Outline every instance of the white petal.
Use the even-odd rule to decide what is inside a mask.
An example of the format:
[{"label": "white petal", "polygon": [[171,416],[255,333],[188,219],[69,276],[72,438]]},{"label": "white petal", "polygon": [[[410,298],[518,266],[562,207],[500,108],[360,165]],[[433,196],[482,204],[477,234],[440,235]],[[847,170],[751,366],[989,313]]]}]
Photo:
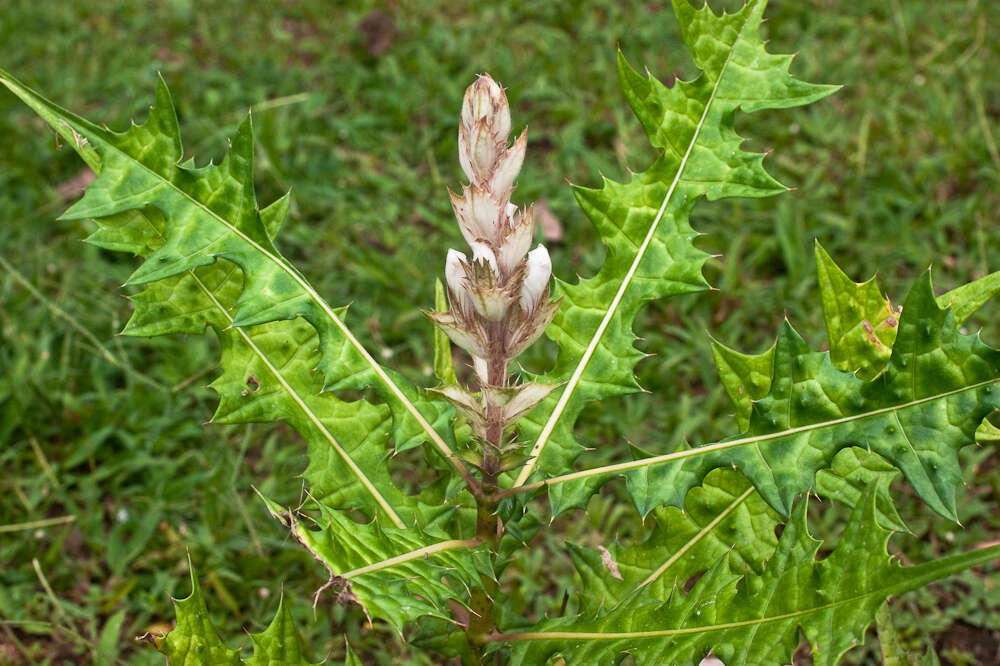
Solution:
[{"label": "white petal", "polygon": [[473,356],[473,366],[477,376],[483,386],[488,383],[488,363],[484,358]]},{"label": "white petal", "polygon": [[520,297],[521,308],[526,312],[530,312],[536,307],[549,283],[551,272],[551,262],[548,252],[542,244],[528,254],[527,268]]},{"label": "white petal", "polygon": [[488,125],[488,119],[484,119],[477,122],[471,130],[469,145],[472,166],[477,177],[472,183],[481,184],[488,179],[493,170],[501,151],[506,144],[500,141],[493,133]]},{"label": "white petal", "polygon": [[492,240],[497,234],[497,204],[490,199],[488,193],[475,187],[465,187],[462,196],[457,195],[449,190],[452,205],[459,223],[464,238],[470,245],[479,239],[483,238]]},{"label": "white petal", "polygon": [[518,206],[508,201],[505,208],[505,217],[507,222],[512,226],[514,225],[514,221],[515,217],[518,212]]},{"label": "white petal", "polygon": [[458,279],[464,279],[465,275],[464,265],[468,262],[465,254],[453,249],[449,249],[446,262],[446,277],[448,285],[454,288],[458,283]]}]

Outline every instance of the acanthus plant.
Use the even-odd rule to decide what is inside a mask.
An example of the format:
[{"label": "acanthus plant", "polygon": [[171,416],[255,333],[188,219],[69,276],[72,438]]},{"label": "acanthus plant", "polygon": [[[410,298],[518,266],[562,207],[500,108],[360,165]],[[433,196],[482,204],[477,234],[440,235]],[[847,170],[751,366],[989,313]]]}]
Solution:
[{"label": "acanthus plant", "polygon": [[[742,354],[711,341],[723,384],[736,405],[741,434],[718,442],[635,459],[596,469],[575,469],[582,447],[572,432],[585,403],[639,391],[631,372],[643,355],[633,346],[632,321],[646,300],[708,289],[688,216],[700,199],[773,196],[787,190],[763,170],[763,155],[741,151],[734,114],[805,105],[835,92],[837,86],[806,84],[788,75],[791,57],[767,53],[759,33],[765,1],[753,0],[737,13],[721,15],[674,0],[675,12],[700,76],[668,87],[618,58],[622,89],[660,157],[625,183],[606,180],[600,189],[576,188],[576,197],[608,248],[605,264],[594,277],[551,287],[548,251],[533,245],[533,210],[510,202],[527,144],[526,133],[509,145],[511,114],[502,87],[484,75],[467,90],[459,128],[460,162],[471,183],[451,197],[468,251],[449,250],[435,311],[425,313],[437,327],[435,367],[441,384],[428,391],[380,364],[351,332],[345,308],[330,306],[274,245],[288,211],[287,197],[260,209],[253,190],[251,118],[241,124],[222,163],[201,167],[185,161],[170,95],[162,81],[147,121],[118,134],[61,109],[3,71],[0,80],[35,111],[100,175],[63,218],[97,220],[91,243],[145,257],[128,282],[144,286],[124,333],[142,336],[215,331],[223,347],[216,423],[286,420],[304,437],[308,448],[308,502],[294,509],[261,499],[329,572],[330,584],[317,593],[317,604],[350,603],[442,656],[470,663],[541,664],[559,656],[568,664],[618,663],[628,655],[636,664],[697,664],[710,653],[729,666],[789,663],[803,633],[817,664],[834,664],[862,637],[885,599],[1000,556],[999,545],[904,568],[886,553],[887,540],[902,526],[888,488],[900,475],[934,511],[955,521],[961,481],[957,455],[1000,404],[1000,352],[961,330],[961,323],[1000,289],[999,273],[936,297],[926,272],[896,310],[873,282],[854,284],[817,245],[817,262],[830,351],[815,352],[786,324],[773,347],[759,356]],[[504,574],[539,526],[543,491],[552,515],[582,507],[603,484],[622,475],[637,512],[651,525],[644,541],[598,550],[567,544],[580,579],[573,614],[534,622],[518,613]],[[193,595],[176,603],[177,627],[154,643],[175,664],[241,664],[241,652],[226,645],[213,629],[193,570]],[[281,604],[271,627],[253,637],[252,663],[311,663],[286,608]],[[832,552],[820,560],[807,524],[810,493],[850,504],[852,516]],[[419,447],[443,479],[414,496],[401,492],[386,469],[389,454]],[[512,370],[511,361],[544,332],[560,348],[557,360],[543,376]],[[458,383],[448,340],[470,353],[474,386]]]}]

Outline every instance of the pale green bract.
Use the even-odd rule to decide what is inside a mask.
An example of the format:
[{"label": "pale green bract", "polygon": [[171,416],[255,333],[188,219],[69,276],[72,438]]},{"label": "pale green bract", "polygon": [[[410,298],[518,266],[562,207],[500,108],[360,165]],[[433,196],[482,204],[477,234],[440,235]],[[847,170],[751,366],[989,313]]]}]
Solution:
[{"label": "pale green bract", "polygon": [[[838,87],[801,82],[788,74],[791,56],[768,54],[760,31],[765,1],[753,0],[737,13],[720,15],[673,0],[683,38],[701,74],[668,87],[653,75],[641,76],[619,55],[620,85],[660,157],[624,183],[606,180],[600,189],[576,188],[576,196],[607,248],[607,259],[595,277],[554,286],[562,306],[546,333],[560,348],[553,369],[530,380],[559,387],[517,424],[527,463],[501,477],[499,493],[487,498],[462,460],[472,430],[450,405],[378,363],[348,329],[346,308],[330,306],[280,252],[274,242],[289,212],[288,196],[260,209],[253,188],[253,137],[250,117],[240,125],[221,164],[200,167],[185,161],[171,97],[162,80],[147,120],[119,134],[63,110],[0,69],[0,80],[54,128],[99,176],[63,217],[98,221],[89,243],[143,257],[129,283],[144,286],[124,333],[147,336],[215,331],[221,344],[221,373],[211,385],[221,398],[213,420],[222,424],[284,420],[303,436],[308,450],[309,501],[295,510],[261,497],[267,508],[326,570],[330,582],[317,591],[317,608],[334,600],[361,605],[368,616],[409,634],[443,655],[478,663],[500,650],[503,662],[539,664],[559,654],[570,664],[616,664],[628,653],[637,664],[696,664],[710,652],[728,664],[788,663],[803,631],[819,664],[832,664],[860,640],[887,598],[999,556],[999,546],[903,568],[885,552],[891,532],[906,529],[891,498],[890,485],[903,479],[936,512],[957,520],[961,447],[1000,439],[985,417],[1000,406],[1000,353],[962,329],[962,323],[1000,289],[1000,272],[937,297],[928,273],[917,280],[900,309],[888,301],[873,280],[856,284],[817,244],[816,261],[830,351],[813,351],[787,322],[768,351],[747,355],[710,340],[723,385],[733,401],[740,436],[652,457],[633,446],[634,460],[596,469],[572,470],[583,448],[572,433],[585,403],[639,391],[632,372],[642,355],[633,345],[632,323],[645,301],[708,289],[689,216],[698,201],[775,195],[787,190],[764,170],[762,154],[744,152],[734,128],[735,113],[802,106],[831,94]],[[566,545],[578,573],[574,616],[541,620],[522,617],[497,580],[536,530],[545,528],[526,499],[544,487],[553,515],[585,504],[603,484],[621,474],[638,512],[653,525],[637,544]],[[153,642],[175,664],[313,664],[283,598],[269,627],[240,648],[230,647],[215,631],[192,566],[192,595],[176,602],[177,627]],[[809,492],[853,507],[851,521],[830,555],[819,562],[806,523]],[[427,464],[452,474],[413,497],[394,484],[387,462],[393,452],[423,445]],[[448,336],[435,331],[433,368],[443,386],[458,384]],[[492,633],[470,634],[479,612],[492,614]],[[449,303],[439,282],[434,310],[444,313]],[[504,536],[483,532],[500,517]],[[362,663],[345,645],[346,664]]]}]

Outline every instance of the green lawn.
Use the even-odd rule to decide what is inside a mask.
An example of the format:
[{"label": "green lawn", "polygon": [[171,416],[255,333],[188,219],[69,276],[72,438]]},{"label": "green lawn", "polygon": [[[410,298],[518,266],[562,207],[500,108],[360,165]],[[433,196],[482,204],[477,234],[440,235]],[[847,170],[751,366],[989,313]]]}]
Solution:
[{"label": "green lawn", "polygon": [[[431,329],[418,310],[433,303],[433,279],[443,274],[445,251],[461,242],[445,190],[463,182],[456,151],[457,118],[464,88],[484,70],[508,87],[516,131],[529,125],[529,149],[515,201],[545,200],[561,225],[562,239],[547,241],[558,277],[593,274],[604,253],[565,181],[588,185],[646,166],[653,154],[616,85],[615,50],[664,79],[694,74],[669,7],[643,1],[354,3],[350,10],[319,0],[282,3],[6,0],[0,20],[0,65],[62,105],[116,128],[145,116],[159,71],[173,90],[189,155],[201,163],[218,156],[249,107],[255,110],[258,198],[265,204],[293,188],[293,213],[280,245],[332,304],[351,304],[352,325],[368,347],[421,383],[431,383]],[[233,645],[269,622],[282,587],[316,658],[341,659],[344,633],[368,664],[431,663],[359,612],[322,600],[314,621],[311,598],[326,574],[265,512],[250,484],[285,505],[299,501],[305,457],[297,435],[286,426],[203,426],[213,411],[217,344],[213,338],[135,339],[117,336],[131,311],[120,287],[137,262],[81,243],[94,224],[56,220],[86,182],[82,163],[28,109],[0,92],[0,664],[162,663],[162,656],[132,637],[170,627],[172,597],[186,596],[189,552],[223,636]],[[988,28],[1000,25],[1000,4],[986,0],[892,0],[773,2],[767,25],[774,52],[800,52],[792,72],[809,81],[846,84],[840,94],[807,108],[740,117],[737,128],[753,150],[773,150],[768,169],[794,191],[773,199],[702,203],[692,216],[704,249],[719,254],[706,271],[719,291],[649,305],[638,329],[650,358],[639,366],[639,380],[652,392],[590,409],[580,439],[596,447],[594,464],[626,457],[625,439],[657,453],[728,434],[737,428],[712,363],[705,330],[735,348],[757,352],[769,344],[785,314],[806,338],[819,345],[824,331],[812,257],[813,238],[859,281],[875,272],[895,303],[928,263],[940,291],[1000,268],[997,212],[1000,208],[1000,45]],[[1000,650],[1000,573],[963,575],[894,602],[894,618],[905,642],[916,650],[932,639],[948,664],[988,664]],[[903,488],[899,503],[914,532],[893,544],[912,562],[1000,538],[1000,473],[994,448],[966,452],[969,489],[961,510],[964,529],[936,518]],[[585,514],[563,515],[525,557],[524,572],[556,560],[555,580],[521,580],[518,591],[539,614],[555,609],[575,583],[560,544],[566,537],[594,541],[604,525],[624,538],[640,528],[620,489],[610,487]],[[993,346],[1000,344],[999,306],[991,303],[971,322]],[[842,513],[835,504],[820,511],[817,531],[833,530]],[[522,361],[541,368],[553,349],[545,343]],[[859,663],[875,663],[874,639],[851,656]]]}]

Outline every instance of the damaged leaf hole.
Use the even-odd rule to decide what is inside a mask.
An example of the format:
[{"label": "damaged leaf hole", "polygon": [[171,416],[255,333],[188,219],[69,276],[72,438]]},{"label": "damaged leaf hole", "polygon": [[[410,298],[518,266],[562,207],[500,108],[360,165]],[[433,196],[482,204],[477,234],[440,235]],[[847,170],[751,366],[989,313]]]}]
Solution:
[{"label": "damaged leaf hole", "polygon": [[[247,376],[246,383],[247,387],[255,393],[260,390],[260,381],[253,375]],[[250,393],[245,389],[241,391],[241,395],[245,397]]]}]

